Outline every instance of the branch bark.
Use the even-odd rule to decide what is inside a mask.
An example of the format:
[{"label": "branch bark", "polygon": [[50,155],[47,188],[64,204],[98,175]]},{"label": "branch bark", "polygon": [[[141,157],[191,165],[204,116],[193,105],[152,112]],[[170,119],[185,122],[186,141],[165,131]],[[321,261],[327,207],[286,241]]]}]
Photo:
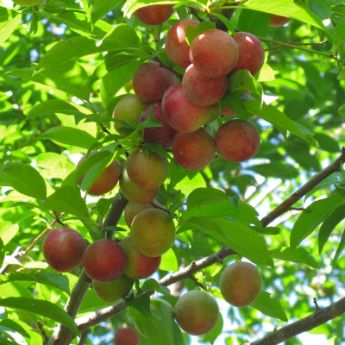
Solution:
[{"label": "branch bark", "polygon": [[[76,317],[78,310],[87,291],[90,285],[90,280],[84,271],[82,271],[76,284],[65,307],[66,312],[74,318]],[[121,196],[119,199],[115,199],[109,212],[106,218],[103,223],[102,227],[114,226],[117,224],[121,216],[123,210],[127,202],[128,201]],[[47,345],[67,345],[71,342],[73,338],[73,334],[66,326],[60,325],[56,330],[53,335],[49,340]]]},{"label": "branch bark", "polygon": [[287,325],[276,331],[270,334],[259,340],[250,343],[247,345],[273,345],[281,343],[297,335],[312,329],[333,319],[345,313],[345,297],[336,302],[322,309],[317,310],[316,312],[304,318]]},{"label": "branch bark", "polygon": [[[304,185],[294,193],[274,210],[261,220],[263,225],[266,226],[285,212],[289,210],[291,206],[310,191],[323,180],[334,172],[339,171],[342,165],[345,161],[345,149],[342,149],[342,153],[334,162],[312,178]],[[167,286],[179,281],[190,276],[191,274],[222,260],[230,255],[235,254],[235,252],[229,248],[224,247],[216,253],[193,262],[190,265],[176,273],[163,278],[159,282],[160,285]],[[98,311],[77,319],[76,322],[78,329],[82,332],[114,315],[127,307],[126,301],[122,300],[121,301],[112,306],[104,308]],[[144,293],[152,296],[153,292]]]}]

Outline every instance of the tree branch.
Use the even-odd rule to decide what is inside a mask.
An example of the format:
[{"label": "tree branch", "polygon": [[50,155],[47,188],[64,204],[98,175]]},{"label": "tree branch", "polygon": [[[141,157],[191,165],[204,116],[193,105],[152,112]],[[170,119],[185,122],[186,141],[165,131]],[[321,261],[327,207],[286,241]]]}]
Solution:
[{"label": "tree branch", "polygon": [[[290,209],[290,207],[307,193],[313,189],[320,182],[334,172],[338,171],[345,160],[345,149],[342,149],[341,155],[329,166],[309,180],[308,182],[265,217],[262,220],[262,224],[266,226],[282,214]],[[211,255],[193,262],[185,268],[175,273],[165,277],[159,281],[159,285],[167,286],[182,280],[182,279],[190,277],[190,274],[198,271],[215,263],[220,262],[225,258],[236,253],[231,249],[224,246],[221,250]],[[127,307],[126,301],[122,300],[121,301],[112,306],[104,308],[98,311],[89,314],[76,320],[77,327],[82,332],[98,323],[106,320]],[[155,292],[145,292],[144,295],[151,295]],[[142,296],[143,294],[138,295]]]},{"label": "tree branch", "polygon": [[[66,312],[74,318],[76,315],[84,297],[88,289],[90,284],[90,280],[84,271],[82,271],[77,282],[65,307]],[[120,218],[127,201],[122,196],[118,199],[115,199],[109,212],[106,218],[103,223],[103,227],[111,226],[115,226],[118,222]],[[74,337],[72,332],[66,327],[61,324],[56,330],[53,335],[49,340],[48,345],[68,345]]]},{"label": "tree branch", "polygon": [[281,343],[297,335],[312,329],[333,319],[345,313],[345,297],[341,299],[325,308],[317,310],[316,312],[304,318],[287,325],[276,331],[270,334],[259,340],[247,344],[250,345],[273,345]]}]

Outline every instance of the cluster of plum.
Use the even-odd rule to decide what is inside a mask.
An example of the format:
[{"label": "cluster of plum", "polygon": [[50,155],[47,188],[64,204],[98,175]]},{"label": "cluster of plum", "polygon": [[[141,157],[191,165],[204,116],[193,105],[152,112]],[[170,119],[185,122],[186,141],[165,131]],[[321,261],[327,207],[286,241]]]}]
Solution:
[{"label": "cluster of plum", "polygon": [[[165,47],[166,52],[172,63],[185,69],[181,83],[172,70],[156,61],[147,62],[140,66],[133,77],[133,88],[136,94],[126,94],[115,106],[113,116],[115,128],[119,134],[125,136],[135,130],[140,122],[146,121],[151,116],[160,124],[156,127],[144,127],[143,142],[161,145],[167,151],[171,149],[175,162],[187,169],[202,169],[212,162],[217,152],[230,162],[241,162],[255,156],[259,146],[259,134],[251,123],[236,118],[221,124],[214,139],[204,127],[219,116],[235,116],[234,112],[219,104],[227,90],[228,78],[234,71],[246,69],[253,75],[257,74],[264,62],[265,54],[260,40],[250,33],[238,32],[231,36],[219,29],[211,29],[197,35],[189,45],[186,40],[188,27],[195,28],[200,24],[195,20],[187,19],[179,21],[168,30]],[[120,242],[109,239],[97,240],[89,246],[78,232],[65,226],[51,231],[43,243],[43,253],[49,265],[58,271],[65,272],[70,271],[81,265],[92,280],[93,287],[97,294],[106,301],[113,302],[128,295],[132,288],[134,280],[148,277],[158,269],[162,255],[175,243],[175,225],[171,215],[154,202],[159,189],[168,175],[168,158],[141,146],[128,155],[124,169],[116,159],[104,169],[87,191],[92,195],[102,195],[112,190],[119,181],[120,192],[128,202],[124,210],[124,219],[130,229],[130,234]],[[216,301],[204,291],[190,291],[180,297],[176,303],[174,315],[182,330],[195,335],[203,334],[214,328],[219,312]],[[260,274],[254,265],[241,261],[224,268],[220,280],[220,290],[225,300],[234,306],[241,307],[250,304],[260,293],[262,286]],[[149,25],[161,24],[170,17],[173,11],[172,5],[151,5],[138,10],[135,14],[138,19]],[[117,331],[114,341],[115,345],[139,345],[139,337],[134,329],[128,327]],[[271,26],[284,25],[288,21],[285,17],[271,16]],[[94,152],[84,158],[78,164],[82,165]]]}]

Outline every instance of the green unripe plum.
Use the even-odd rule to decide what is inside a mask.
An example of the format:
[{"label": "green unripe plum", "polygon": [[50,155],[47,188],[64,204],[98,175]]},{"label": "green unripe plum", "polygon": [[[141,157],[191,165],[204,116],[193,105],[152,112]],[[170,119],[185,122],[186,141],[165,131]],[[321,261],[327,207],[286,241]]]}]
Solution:
[{"label": "green unripe plum", "polygon": [[130,236],[120,242],[120,245],[123,249],[125,253],[127,258],[127,262],[125,268],[124,274],[129,277],[133,279],[140,279],[145,278],[151,276],[158,268],[162,257],[149,257],[144,255],[140,253],[134,245]]},{"label": "green unripe plum", "polygon": [[160,187],[168,175],[168,163],[166,158],[162,157],[157,154],[153,152],[145,152],[138,150],[136,150],[129,155],[127,159],[127,172],[130,179],[139,187],[146,190],[152,190]]},{"label": "green unripe plum", "polygon": [[197,70],[206,77],[213,78],[217,78],[225,76],[231,72],[237,63],[239,52],[237,44],[233,38],[224,31],[217,29],[212,29],[204,32],[196,37],[193,41],[190,48],[191,60]]},{"label": "green unripe plum", "polygon": [[290,19],[290,18],[282,16],[276,15],[271,15],[270,18],[270,25],[271,27],[275,27],[284,26],[289,23]]},{"label": "green unripe plum", "polygon": [[260,40],[254,35],[250,33],[244,32],[237,32],[233,37],[236,42],[237,42],[239,50],[239,55],[237,63],[234,69],[237,70],[241,70],[245,69],[249,70],[252,75],[258,74],[264,63],[265,57],[264,47],[262,45]]},{"label": "green unripe plum", "polygon": [[256,154],[259,148],[260,142],[260,137],[255,127],[250,123],[246,121],[242,120],[232,120],[223,124],[218,130],[216,136],[216,144],[218,151],[223,157],[231,162],[235,162],[237,163],[248,160]]},{"label": "green unripe plum", "polygon": [[140,100],[138,96],[133,94],[128,94],[122,98],[116,105],[113,112],[113,118],[115,122],[114,126],[118,133],[122,135],[125,135],[129,133],[129,128],[124,124],[134,127],[139,123],[139,119],[141,114],[145,107],[145,106]]},{"label": "green unripe plum", "polygon": [[86,243],[82,236],[76,231],[72,229],[65,227],[52,230],[47,236],[43,244],[43,253],[48,264],[53,268],[58,271],[63,272],[67,272],[73,270],[81,264],[83,255],[86,248]]},{"label": "green unripe plum", "polygon": [[169,4],[167,5],[152,5],[140,8],[134,14],[139,20],[147,24],[152,25],[158,25],[163,23],[167,20],[168,20],[171,15],[173,12],[173,6]]},{"label": "green unripe plum", "polygon": [[138,251],[147,256],[152,257],[156,257],[160,256],[164,253],[174,244],[175,238],[175,226],[173,221],[167,213],[158,209],[147,209],[139,213],[134,219],[132,225],[130,234],[133,242]]},{"label": "green unripe plum", "polygon": [[155,197],[157,193],[157,189],[150,190],[146,190],[141,188],[134,183],[129,177],[127,171],[128,170],[125,170],[122,175],[121,179],[120,180],[120,191],[125,198],[130,202],[141,203],[150,203]]},{"label": "green unripe plum", "polygon": [[182,83],[171,86],[164,95],[162,103],[163,111],[166,115],[168,119],[170,126],[179,132],[184,133],[191,132],[195,131],[200,128],[208,122],[210,118],[209,112],[214,110],[207,107],[198,106],[192,103],[186,96],[183,90]]},{"label": "green unripe plum", "polygon": [[137,95],[142,102],[149,104],[161,101],[166,90],[172,85],[176,83],[176,78],[174,74],[169,70],[163,67],[158,63],[154,61],[142,64],[135,73],[133,79],[133,87]]},{"label": "green unripe plum", "polygon": [[114,302],[119,299],[126,297],[133,285],[133,280],[128,277],[124,275],[114,280],[108,281],[101,281],[93,280],[92,285],[97,295],[105,301],[110,302]]},{"label": "green unripe plum", "polygon": [[215,325],[217,321],[219,313],[218,306],[214,298],[202,291],[190,291],[178,299],[178,300],[175,306],[175,317],[180,327],[186,332],[193,335],[200,335],[209,332]]},{"label": "green unripe plum", "polygon": [[185,19],[178,22],[170,28],[167,34],[166,39],[165,49],[168,56],[172,62],[183,68],[187,68],[191,63],[190,56],[190,48],[186,40],[186,30],[188,26],[194,27],[198,25],[199,21],[189,19]]},{"label": "green unripe plum", "polygon": [[227,78],[224,76],[217,78],[212,78],[206,77],[200,73],[198,71],[193,64],[189,65],[184,74],[182,82],[183,90],[189,101],[196,105],[201,106],[210,106],[214,104],[220,100],[226,92],[227,86]]},{"label": "green unripe plum", "polygon": [[15,4],[17,4],[21,6],[30,7],[38,5],[41,1],[42,0],[14,0]]},{"label": "green unripe plum", "polygon": [[200,169],[204,168],[211,163],[215,156],[216,150],[216,146],[213,138],[202,128],[194,132],[188,133],[180,133],[176,135],[173,142],[172,149],[173,155],[176,162],[183,167],[187,169]]},{"label": "green unripe plum", "polygon": [[89,277],[95,280],[102,281],[108,281],[113,280],[121,276],[124,271],[126,263],[126,257],[124,253],[122,248],[114,241],[105,239],[96,241],[87,247],[84,253],[82,263],[85,270]]},{"label": "green unripe plum", "polygon": [[153,205],[149,203],[147,203],[141,204],[143,203],[128,202],[124,209],[124,215],[125,221],[128,226],[130,228],[134,218],[134,217],[142,211],[146,209],[153,208]]},{"label": "green unripe plum", "polygon": [[255,266],[250,263],[246,262],[237,262],[225,268],[222,273],[220,279],[220,288],[222,295],[227,302],[235,306],[240,307],[246,306],[253,302],[259,294],[262,288],[262,282],[260,274],[258,270]]}]

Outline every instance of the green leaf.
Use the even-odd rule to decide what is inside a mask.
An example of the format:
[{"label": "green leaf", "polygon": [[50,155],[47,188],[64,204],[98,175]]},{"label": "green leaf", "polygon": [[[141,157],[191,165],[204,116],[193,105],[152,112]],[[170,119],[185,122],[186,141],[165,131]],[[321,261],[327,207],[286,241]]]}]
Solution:
[{"label": "green leaf", "polygon": [[251,305],[253,307],[262,312],[262,313],[271,317],[279,319],[285,322],[288,321],[287,316],[278,298],[273,298],[268,292],[264,291],[263,290]]},{"label": "green leaf", "polygon": [[12,18],[7,20],[3,22],[0,22],[0,45],[3,45],[4,43],[11,35],[17,28],[20,23],[21,18],[21,14],[19,14]]},{"label": "green leaf", "polygon": [[17,323],[12,320],[8,319],[5,319],[0,321],[0,328],[3,327],[9,330],[14,331],[19,333],[25,337],[29,338],[30,336],[26,331],[21,325]]},{"label": "green leaf", "polygon": [[271,1],[273,0],[250,0],[244,4],[244,7],[250,9],[254,10],[273,14],[278,15],[282,15],[296,19],[316,27],[322,30],[327,31],[321,20],[312,12],[301,2],[297,3],[293,1],[289,0]]},{"label": "green leaf", "polygon": [[91,18],[94,23],[98,20],[100,19],[113,9],[118,2],[118,0],[110,0],[106,1],[100,0],[94,0],[93,3],[91,13]]},{"label": "green leaf", "polygon": [[2,265],[5,257],[5,253],[4,246],[2,239],[0,237],[0,269]]},{"label": "green leaf", "polygon": [[118,24],[105,36],[100,47],[101,50],[127,50],[131,48],[137,49],[140,43],[139,38],[134,28],[131,27],[126,24]]},{"label": "green leaf", "polygon": [[343,231],[342,236],[340,242],[333,259],[332,261],[332,265],[335,266],[337,260],[340,256],[343,251],[343,250],[345,247],[345,231]]},{"label": "green leaf", "polygon": [[203,22],[194,27],[194,26],[189,25],[187,26],[185,31],[186,37],[186,39],[189,45],[191,44],[195,37],[196,37],[204,32],[215,28],[215,24],[211,22]]},{"label": "green leaf", "polygon": [[338,142],[336,140],[329,136],[325,134],[321,133],[318,133],[314,135],[317,142],[321,149],[325,150],[329,152],[337,153],[340,151]]},{"label": "green leaf", "polygon": [[96,143],[96,139],[92,136],[86,132],[76,128],[60,126],[51,128],[42,134],[41,137],[43,139],[48,139],[61,144],[69,145],[88,149]]},{"label": "green leaf", "polygon": [[293,134],[297,136],[311,144],[315,144],[313,137],[313,135],[311,131],[305,127],[289,118],[287,115],[280,111],[275,107],[271,105],[266,105],[264,104],[258,112],[257,115],[263,119],[273,124],[279,130],[283,133],[287,130]]},{"label": "green leaf", "polygon": [[141,289],[147,291],[155,291],[159,292],[163,294],[169,295],[170,294],[170,290],[166,287],[165,286],[161,286],[156,280],[151,278],[151,279],[146,280],[142,286]]},{"label": "green leaf", "polygon": [[243,32],[249,32],[255,34],[255,35],[264,36],[267,34],[269,26],[269,16],[266,14],[262,13],[258,13],[253,11],[242,9],[239,20],[238,25],[238,29]]},{"label": "green leaf", "polygon": [[320,228],[319,233],[318,241],[319,247],[319,253],[321,253],[323,249],[324,246],[335,227],[345,218],[345,202],[344,204],[334,210],[325,220]]},{"label": "green leaf", "polygon": [[4,245],[6,245],[14,238],[17,233],[19,229],[19,228],[18,224],[14,224],[9,222],[0,222],[0,238],[3,242]]},{"label": "green leaf", "polygon": [[290,242],[291,247],[295,247],[299,245],[301,241],[311,234],[318,225],[327,217],[328,217],[333,210],[344,203],[344,198],[336,194],[324,199],[316,201],[313,203],[305,210],[301,214],[294,225],[291,233]]},{"label": "green leaf", "polygon": [[21,163],[8,163],[3,166],[0,171],[0,185],[10,186],[19,192],[25,195],[38,199],[46,199],[46,187],[45,182],[41,175],[34,168],[29,165]]},{"label": "green leaf", "polygon": [[259,265],[272,265],[272,259],[268,251],[266,243],[263,236],[262,236],[247,226],[224,219],[220,218],[193,218],[189,220],[188,224],[206,235],[207,235],[214,239],[220,243],[227,246],[240,255],[245,257]]},{"label": "green leaf", "polygon": [[17,272],[10,273],[9,278],[8,276],[8,281],[30,281],[49,286],[51,286],[67,293],[68,295],[70,292],[69,287],[69,283],[67,277],[62,274],[43,270],[25,269],[25,271]]},{"label": "green leaf", "polygon": [[251,168],[249,169],[263,176],[268,177],[275,177],[283,179],[291,179],[295,178],[299,176],[299,172],[296,168],[291,165],[282,162],[278,162],[277,161],[266,164],[261,164],[249,167]]},{"label": "green leaf", "polygon": [[0,298],[0,306],[7,308],[23,310],[27,311],[43,316],[60,323],[70,329],[74,335],[80,334],[74,322],[73,318],[69,315],[62,309],[51,302],[40,300],[21,297],[11,297],[9,298]]},{"label": "green leaf", "polygon": [[178,261],[175,253],[173,249],[171,247],[169,250],[162,255],[161,260],[159,267],[159,269],[165,271],[170,272],[174,272],[178,271],[179,265],[178,266]]},{"label": "green leaf", "polygon": [[292,262],[296,263],[305,264],[317,269],[320,266],[313,257],[306,249],[300,247],[298,248],[287,248],[283,250],[279,250],[273,251],[271,253],[272,257],[276,259]]},{"label": "green leaf", "polygon": [[38,168],[40,169],[41,173],[44,177],[49,179],[54,178],[65,179],[75,168],[75,166],[64,153],[60,154],[52,152],[46,152],[41,154],[36,157],[36,163]]},{"label": "green leaf", "polygon": [[45,208],[59,212],[65,212],[76,216],[82,218],[89,216],[87,208],[85,202],[82,198],[80,194],[80,190],[76,187],[67,185],[68,186],[63,186],[54,193],[47,198],[43,205]]}]

